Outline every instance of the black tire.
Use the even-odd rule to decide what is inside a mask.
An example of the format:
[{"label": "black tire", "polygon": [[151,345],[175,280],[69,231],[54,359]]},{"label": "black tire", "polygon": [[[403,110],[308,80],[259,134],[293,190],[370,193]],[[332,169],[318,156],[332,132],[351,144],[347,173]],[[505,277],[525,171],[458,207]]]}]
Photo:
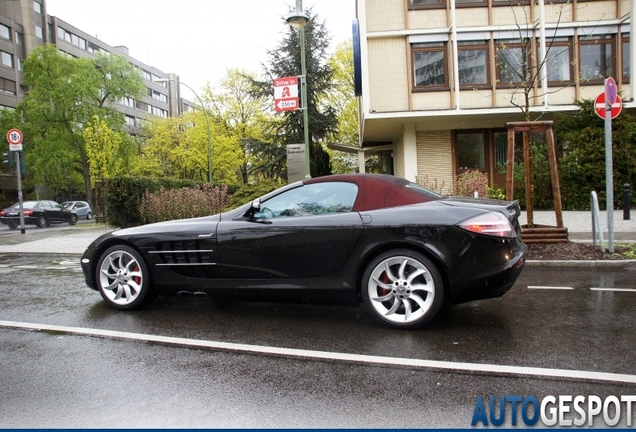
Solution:
[{"label": "black tire", "polygon": [[90,212],[88,212],[86,216],[87,221],[88,220],[91,220],[92,218],[92,213]]},{"label": "black tire", "polygon": [[8,226],[10,230],[14,230],[17,229],[18,225],[18,224],[13,223],[9,223]]},{"label": "black tire", "polygon": [[106,250],[100,257],[95,271],[96,285],[104,300],[112,307],[122,310],[130,310],[139,308],[151,302],[157,296],[151,286],[150,274],[147,266],[143,259],[137,251],[127,245],[116,245]]},{"label": "black tire", "polygon": [[76,225],[78,220],[78,216],[75,214],[71,214],[70,216],[69,225]]},{"label": "black tire", "polygon": [[43,228],[50,225],[48,223],[46,217],[42,214],[38,216],[36,224],[38,228]]},{"label": "black tire", "polygon": [[444,290],[442,277],[433,262],[422,254],[408,249],[397,249],[380,254],[370,262],[363,274],[361,289],[362,298],[367,309],[376,320],[386,326],[396,329],[416,329],[422,327],[433,319],[439,311],[443,303]]}]

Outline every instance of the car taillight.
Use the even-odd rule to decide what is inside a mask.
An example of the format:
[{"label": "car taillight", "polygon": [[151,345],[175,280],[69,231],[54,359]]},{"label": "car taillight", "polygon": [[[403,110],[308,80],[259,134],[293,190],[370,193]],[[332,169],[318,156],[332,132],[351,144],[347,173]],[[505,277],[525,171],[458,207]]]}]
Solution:
[{"label": "car taillight", "polygon": [[486,213],[469,219],[457,225],[461,228],[471,232],[498,237],[516,237],[516,233],[511,223],[504,215],[494,212]]},{"label": "car taillight", "polygon": [[6,213],[4,211],[0,211],[0,216],[6,216]]},{"label": "car taillight", "polygon": [[33,213],[33,211],[31,210],[24,210],[23,213],[25,216],[31,216]]}]

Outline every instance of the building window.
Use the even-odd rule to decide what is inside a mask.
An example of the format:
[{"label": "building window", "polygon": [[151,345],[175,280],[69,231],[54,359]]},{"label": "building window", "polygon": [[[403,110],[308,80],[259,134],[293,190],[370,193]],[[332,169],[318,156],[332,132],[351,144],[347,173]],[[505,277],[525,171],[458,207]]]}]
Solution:
[{"label": "building window", "polygon": [[14,64],[13,63],[13,58],[12,54],[2,51],[0,51],[0,61],[2,65],[13,68]]},{"label": "building window", "polygon": [[10,40],[11,40],[11,28],[3,24],[0,24],[0,37]]},{"label": "building window", "polygon": [[37,38],[42,39],[43,39],[43,31],[42,27],[36,26],[35,27],[35,33]]},{"label": "building window", "polygon": [[522,42],[520,40],[502,41],[497,42],[497,55],[496,60],[497,82],[499,87],[515,86],[524,81],[529,81],[531,77],[530,72],[532,68],[531,59],[532,61],[531,50],[531,39],[527,39]]},{"label": "building window", "polygon": [[16,85],[15,81],[0,78],[0,92],[6,93],[12,95],[16,95]]},{"label": "building window", "polygon": [[612,63],[613,47],[613,40],[609,35],[600,37],[581,39],[579,43],[580,65],[580,77],[582,84],[590,83],[597,84],[605,78],[612,76],[613,67]]},{"label": "building window", "polygon": [[547,53],[545,63],[539,67],[545,67],[549,83],[570,83],[572,75],[571,50],[571,46],[570,39],[566,38],[554,38],[547,46]]},{"label": "building window", "polygon": [[448,87],[446,73],[446,56],[447,50],[445,42],[437,42],[433,43],[412,44],[412,50],[414,73],[414,84],[415,88],[424,89],[436,89]]},{"label": "building window", "polygon": [[628,36],[624,35],[622,38],[622,77],[624,82],[629,82],[630,78],[630,68],[631,64],[630,53],[630,40]]},{"label": "building window", "polygon": [[488,49],[487,42],[483,41],[472,41],[468,42],[458,42],[458,60],[459,80],[460,86],[466,86],[471,88],[488,85],[489,84],[488,61]]},{"label": "building window", "polygon": [[475,170],[486,171],[487,167],[486,162],[486,145],[485,133],[480,131],[481,132],[457,132],[456,137],[456,145],[457,163],[458,171]]},{"label": "building window", "polygon": [[16,44],[21,45],[22,45],[22,34],[18,32],[15,32],[15,40]]},{"label": "building window", "polygon": [[445,7],[445,0],[409,0],[409,10],[421,9],[440,8]]},{"label": "building window", "polygon": [[42,12],[42,5],[36,1],[33,1],[33,6],[36,13],[41,14]]}]

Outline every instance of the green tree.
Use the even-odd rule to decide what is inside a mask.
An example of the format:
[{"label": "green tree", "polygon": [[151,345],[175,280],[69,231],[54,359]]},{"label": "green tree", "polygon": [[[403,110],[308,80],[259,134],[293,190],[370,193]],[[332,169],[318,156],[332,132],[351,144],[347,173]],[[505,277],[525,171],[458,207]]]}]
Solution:
[{"label": "green tree", "polygon": [[[208,175],[208,133],[205,117],[202,111],[185,112],[180,116],[175,118],[155,119],[150,122],[147,132],[149,136],[146,145],[142,149],[140,160],[142,166],[137,168],[137,172],[142,175],[150,175],[200,181],[207,181]],[[221,122],[210,121],[210,133],[212,141],[212,153],[213,179],[215,183],[232,184],[237,184],[237,174],[243,162],[243,156],[238,138]]]},{"label": "green tree", "polygon": [[269,100],[262,96],[254,96],[254,87],[253,82],[257,80],[255,74],[244,70],[230,69],[217,87],[213,87],[209,83],[204,90],[203,97],[217,123],[223,124],[228,134],[228,139],[231,135],[241,144],[241,158],[243,162],[240,166],[240,175],[241,183],[248,184],[252,169],[256,161],[248,144],[252,140],[264,140],[263,126],[272,120],[272,115],[268,110]]},{"label": "green tree", "polygon": [[[319,104],[319,98],[333,86],[333,70],[327,62],[327,50],[331,39],[323,21],[310,9],[306,9],[309,20],[304,28],[307,78],[307,98],[310,151],[310,169],[312,178],[332,173],[329,156],[322,144],[337,129],[337,116],[336,109]],[[251,140],[247,144],[253,152],[259,156],[255,170],[268,178],[286,178],[286,144],[304,143],[303,118],[302,109],[279,114],[266,127],[264,140]],[[300,32],[292,28],[283,20],[282,24],[286,31],[285,37],[276,48],[267,52],[269,64],[263,65],[265,81],[253,81],[255,89],[254,94],[258,97],[267,97],[273,101],[274,92],[272,83],[275,78],[301,75],[301,57]]]},{"label": "green tree", "polygon": [[[70,58],[57,51],[54,45],[46,44],[37,48],[29,55],[24,64],[24,83],[30,89],[17,108],[25,120],[23,124],[25,139],[28,143],[27,160],[30,174],[36,182],[46,184],[55,190],[64,188],[74,172],[79,174],[83,180],[88,202],[92,202],[92,193],[90,163],[86,150],[83,129],[96,115],[115,131],[124,131],[124,116],[115,109],[114,105],[124,96],[140,98],[145,89],[141,75],[122,57],[106,54],[99,54],[92,58]],[[113,159],[121,154],[112,154]]]}]

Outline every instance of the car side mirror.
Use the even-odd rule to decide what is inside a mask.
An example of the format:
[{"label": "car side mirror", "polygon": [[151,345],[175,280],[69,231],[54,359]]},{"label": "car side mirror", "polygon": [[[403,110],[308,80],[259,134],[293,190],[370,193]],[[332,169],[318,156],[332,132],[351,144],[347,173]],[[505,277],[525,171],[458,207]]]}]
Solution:
[{"label": "car side mirror", "polygon": [[252,209],[255,211],[260,211],[260,206],[261,202],[259,197],[252,202]]}]

